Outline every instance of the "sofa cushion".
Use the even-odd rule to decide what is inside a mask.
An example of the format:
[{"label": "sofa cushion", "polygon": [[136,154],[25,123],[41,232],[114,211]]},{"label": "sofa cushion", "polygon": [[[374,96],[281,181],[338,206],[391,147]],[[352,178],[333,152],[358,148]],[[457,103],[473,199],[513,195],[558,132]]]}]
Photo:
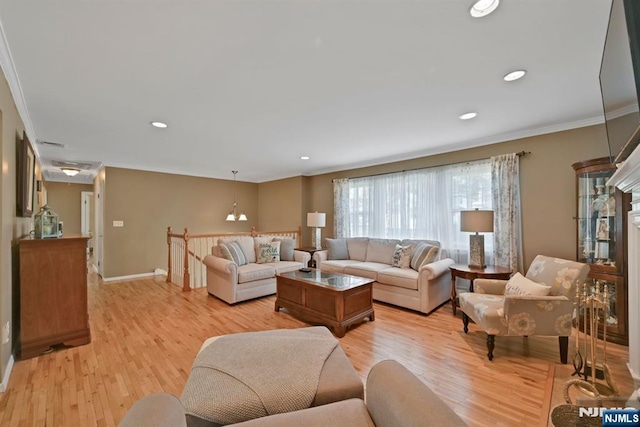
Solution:
[{"label": "sofa cushion", "polygon": [[404,246],[397,244],[394,251],[392,258],[392,267],[396,267],[406,269],[410,268],[410,264],[412,256],[412,248],[410,245]]},{"label": "sofa cushion", "polygon": [[295,243],[295,239],[277,238],[273,238],[273,241],[280,241],[280,260],[285,261],[295,261],[294,255]]},{"label": "sofa cushion", "polygon": [[345,266],[344,273],[356,276],[368,278],[376,280],[378,272],[385,269],[389,268],[390,264],[379,263],[371,262],[360,262]]},{"label": "sofa cushion", "polygon": [[269,242],[261,242],[257,244],[256,253],[256,263],[263,263],[276,262],[280,261],[280,241],[271,241]]},{"label": "sofa cushion", "polygon": [[551,290],[551,286],[539,284],[523,276],[521,273],[517,272],[509,279],[505,287],[504,295],[509,295],[513,296],[520,295],[525,295],[548,296]]},{"label": "sofa cushion", "polygon": [[366,262],[375,262],[391,264],[396,244],[397,244],[401,241],[394,239],[373,239],[369,239],[366,254]]},{"label": "sofa cushion", "polygon": [[411,263],[411,268],[418,271],[422,265],[431,263],[431,262],[435,261],[439,248],[430,244],[422,242],[418,244],[413,252]]},{"label": "sofa cushion", "polygon": [[414,290],[418,290],[418,279],[419,273],[411,268],[405,268],[405,269],[394,267],[388,268],[378,272],[377,281],[378,283],[410,289]]},{"label": "sofa cushion", "polygon": [[233,261],[237,266],[242,266],[248,263],[241,248],[238,241],[232,241],[227,243],[220,243],[220,252],[223,258]]},{"label": "sofa cushion", "polygon": [[274,263],[260,264],[255,263],[251,263],[242,266],[238,268],[238,283],[244,283],[258,280],[271,278],[275,277],[275,272]]},{"label": "sofa cushion", "polygon": [[[366,256],[369,238],[350,238],[346,239],[347,241],[348,255],[349,255],[348,259],[362,261],[366,261]],[[390,260],[388,262],[390,265]]]},{"label": "sofa cushion", "polygon": [[350,265],[362,263],[359,261],[351,260],[345,259],[347,260],[330,260],[322,262],[320,268],[322,271],[333,272],[343,273],[345,268]]},{"label": "sofa cushion", "polygon": [[363,401],[359,399],[349,399],[346,400],[297,411],[272,415],[235,424],[237,427],[269,427],[302,426],[314,427],[325,426],[351,426],[376,427],[371,418]]},{"label": "sofa cushion", "polygon": [[348,252],[346,239],[339,239],[325,238],[325,244],[328,250],[327,255],[328,260],[345,260],[349,259],[349,252]]},{"label": "sofa cushion", "polygon": [[279,274],[288,272],[295,271],[303,267],[303,264],[299,262],[291,261],[281,261],[271,264],[274,266],[276,274]]}]

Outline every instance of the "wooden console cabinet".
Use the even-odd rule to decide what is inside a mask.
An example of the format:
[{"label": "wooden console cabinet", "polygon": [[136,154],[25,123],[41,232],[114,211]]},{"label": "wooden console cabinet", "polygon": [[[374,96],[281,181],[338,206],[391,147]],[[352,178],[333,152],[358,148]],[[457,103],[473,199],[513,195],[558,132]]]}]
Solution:
[{"label": "wooden console cabinet", "polygon": [[90,335],[87,300],[87,260],[86,250],[88,237],[65,237],[63,238],[37,239],[27,238],[19,241],[20,281],[20,322],[19,326],[20,352],[19,357],[23,359],[37,356],[54,345],[63,344],[72,346],[90,343]]}]

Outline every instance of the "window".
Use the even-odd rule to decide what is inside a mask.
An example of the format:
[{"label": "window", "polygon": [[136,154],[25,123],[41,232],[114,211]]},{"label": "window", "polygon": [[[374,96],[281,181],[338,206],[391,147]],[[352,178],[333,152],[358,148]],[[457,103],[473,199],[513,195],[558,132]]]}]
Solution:
[{"label": "window", "polygon": [[[354,179],[348,180],[348,220],[347,237],[404,238],[439,240],[447,255],[457,262],[466,263],[469,244],[468,233],[460,233],[460,210],[478,209],[492,209],[491,160],[478,161]],[[484,246],[489,259],[493,250],[492,238],[487,238]]]}]

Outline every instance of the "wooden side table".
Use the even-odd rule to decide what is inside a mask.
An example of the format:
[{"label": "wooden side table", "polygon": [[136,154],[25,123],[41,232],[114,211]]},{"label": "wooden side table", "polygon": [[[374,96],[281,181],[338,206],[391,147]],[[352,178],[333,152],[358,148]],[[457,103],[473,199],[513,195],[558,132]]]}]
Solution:
[{"label": "wooden side table", "polygon": [[314,268],[316,267],[315,262],[313,258],[314,253],[320,250],[324,250],[327,249],[323,247],[320,249],[316,249],[315,247],[309,246],[310,247],[305,247],[295,248],[295,250],[306,252],[310,253],[311,257],[311,259],[309,263],[309,267]]},{"label": "wooden side table", "polygon": [[488,266],[484,268],[473,267],[463,264],[455,264],[450,266],[451,276],[451,299],[453,315],[456,315],[456,311],[457,305],[456,300],[457,296],[456,287],[456,277],[470,280],[470,292],[474,292],[473,283],[476,278],[489,279],[498,279],[507,280],[510,278],[512,271],[508,268],[496,266]]}]

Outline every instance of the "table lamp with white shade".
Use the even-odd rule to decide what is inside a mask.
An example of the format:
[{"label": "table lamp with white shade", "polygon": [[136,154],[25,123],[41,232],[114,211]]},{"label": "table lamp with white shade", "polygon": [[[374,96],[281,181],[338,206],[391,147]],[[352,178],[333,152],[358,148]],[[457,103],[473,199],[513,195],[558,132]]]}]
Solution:
[{"label": "table lamp with white shade", "polygon": [[477,234],[483,232],[493,232],[494,211],[490,210],[482,210],[477,209],[468,211],[461,211],[461,223],[460,230],[464,232],[476,232],[470,236],[470,244],[469,267],[485,268],[484,236]]},{"label": "table lamp with white shade", "polygon": [[307,227],[315,227],[315,232],[312,236],[312,246],[314,246],[316,250],[322,250],[321,232],[321,228],[326,227],[326,213],[321,213],[315,212],[313,213],[307,213]]}]

